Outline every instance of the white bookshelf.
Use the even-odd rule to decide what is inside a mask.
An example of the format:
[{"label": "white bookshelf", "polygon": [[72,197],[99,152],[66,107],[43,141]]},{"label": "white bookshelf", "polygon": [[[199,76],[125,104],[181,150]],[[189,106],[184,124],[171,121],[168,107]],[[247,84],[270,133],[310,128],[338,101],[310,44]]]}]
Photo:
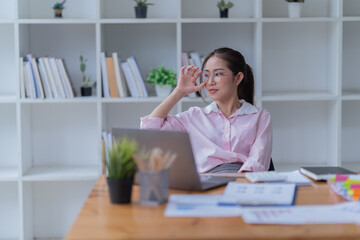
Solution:
[{"label": "white bookshelf", "polygon": [[[220,19],[215,0],[149,0],[156,5],[148,7],[148,19],[134,19],[134,0],[67,0],[62,19],[54,19],[52,7],[56,0],[0,0],[0,101],[0,213],[0,239],[60,239],[64,238],[96,180],[101,175],[101,134],[103,130],[109,131],[114,126],[139,127],[139,117],[149,114],[164,98],[154,97],[154,90],[148,85],[150,98],[124,98],[110,99],[102,97],[100,59],[102,50],[109,54],[116,51],[122,60],[134,55],[145,79],[151,69],[163,64],[177,72],[181,65],[181,51],[196,51],[203,56],[216,48],[226,46],[234,48],[242,52],[255,74],[255,95],[256,105],[270,110],[273,122],[273,160],[277,170],[292,170],[304,165],[340,165],[356,171],[360,170],[359,151],[356,145],[360,130],[360,67],[360,2],[356,0],[305,0],[302,18],[287,18],[287,3],[283,0],[233,0],[235,6],[230,10],[228,19]],[[79,69],[79,57],[81,53],[88,59],[86,72],[98,86],[92,97],[77,97],[70,99],[20,99],[19,80],[19,58],[29,53],[36,57],[51,56],[63,58],[73,87],[78,96],[81,84],[81,73]],[[207,106],[200,98],[184,98],[170,113],[175,114],[192,106]]]}]

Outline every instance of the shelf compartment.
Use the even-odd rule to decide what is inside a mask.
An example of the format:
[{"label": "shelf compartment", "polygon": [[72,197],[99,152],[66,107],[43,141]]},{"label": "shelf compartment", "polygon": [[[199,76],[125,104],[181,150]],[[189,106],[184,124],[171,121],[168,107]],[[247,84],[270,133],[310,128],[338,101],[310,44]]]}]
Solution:
[{"label": "shelf compartment", "polygon": [[272,120],[273,130],[273,149],[272,156],[274,163],[295,165],[299,168],[302,165],[338,165],[338,147],[337,137],[339,126],[338,112],[339,106],[338,101],[321,101],[295,102],[264,102],[262,107],[270,112]]},{"label": "shelf compartment", "polygon": [[15,4],[16,0],[0,0],[0,4],[2,7],[0,9],[0,20],[7,19],[15,19]]},{"label": "shelf compartment", "polygon": [[298,23],[264,23],[263,28],[263,33],[262,84],[262,96],[271,95],[272,92],[292,92],[296,93],[309,92],[324,92],[327,94],[338,95],[339,59],[339,43],[338,39],[339,29],[339,25],[335,23]]},{"label": "shelf compartment", "polygon": [[360,15],[360,2],[357,0],[343,0],[343,16],[346,17],[350,17],[355,16],[359,17]]},{"label": "shelf compartment", "polygon": [[253,68],[254,73],[256,73],[255,57],[255,40],[257,28],[255,23],[215,23],[211,24],[203,23],[184,23],[182,26],[182,51],[189,53],[193,51],[198,52],[200,56],[205,57],[214,50],[220,47],[229,47],[241,52],[245,58],[246,62]]},{"label": "shelf compartment", "polygon": [[[155,96],[155,92],[154,87],[147,83],[146,80],[151,70],[165,64],[166,69],[171,69],[176,73],[178,72],[177,67],[177,58],[176,51],[177,47],[176,32],[176,23],[151,23],[149,24],[101,24],[101,30],[102,44],[101,48],[106,54],[106,56],[111,56],[112,52],[117,52],[122,62],[134,55],[147,89],[149,96]],[[130,47],[132,46],[136,46],[136,48]]]},{"label": "shelf compartment", "polygon": [[[51,57],[62,58],[66,69],[75,95],[80,97],[80,89],[82,82],[79,57],[82,53],[87,60],[85,74],[90,76],[91,81],[96,81],[96,43],[95,24],[58,24],[54,25],[50,24],[20,24],[19,28],[20,50],[20,55],[26,59],[26,54],[31,54],[35,58],[48,56]],[[92,94],[96,94],[94,90]]]},{"label": "shelf compartment", "polygon": [[[40,167],[50,168],[49,176],[55,167],[54,177],[58,176],[59,169],[63,168],[68,169],[68,173],[64,173],[66,178],[67,174],[82,177],[83,173],[79,171],[78,176],[76,170],[71,171],[72,167],[100,166],[99,155],[98,151],[100,144],[97,119],[97,104],[91,103],[82,103],[62,104],[21,104],[21,136],[22,147],[21,151],[22,159],[22,173],[23,175],[33,168]],[[40,175],[45,175],[43,171]]]},{"label": "shelf compartment", "polygon": [[[339,1],[329,0],[306,0],[303,5],[302,10],[302,16],[300,16],[304,18],[311,17],[339,17]],[[283,0],[262,0],[263,18],[288,18],[288,3]]]},{"label": "shelf compartment", "polygon": [[18,189],[18,182],[0,182],[0,190],[1,194],[0,203],[0,239],[18,239],[20,238],[19,234],[20,230],[19,209],[18,204],[19,206]]},{"label": "shelf compartment", "polygon": [[352,170],[356,171],[360,171],[359,164],[360,149],[356,146],[358,141],[358,137],[360,133],[360,130],[358,126],[360,121],[360,100],[354,100],[352,101],[346,101],[342,103],[342,115],[341,146],[341,154],[342,164],[349,166],[353,165]]},{"label": "shelf compartment", "polygon": [[[102,129],[110,132],[112,127],[121,127],[140,128],[140,117],[148,115],[152,112],[152,110],[160,104],[160,102],[152,102],[139,104],[135,102],[133,103],[102,103],[102,109],[103,113],[102,114],[103,117],[102,122]],[[176,114],[176,108],[172,108],[174,109],[168,115],[172,115]]]},{"label": "shelf compartment", "polygon": [[[101,18],[106,19],[112,18],[115,19],[122,19],[124,18],[135,19],[135,9],[136,3],[132,0],[119,1],[117,0],[101,0],[100,3],[101,14]],[[160,0],[150,0],[147,2],[155,4],[147,7],[147,19],[160,18],[177,18],[178,7],[176,6],[178,1]]]},{"label": "shelf compartment", "polygon": [[80,210],[96,181],[90,181],[66,182],[23,182],[23,195],[26,196],[23,200],[24,218],[25,227],[24,234],[24,239],[56,239],[54,238],[64,239],[72,224],[75,220]]},{"label": "shelf compartment", "polygon": [[[16,113],[16,104],[5,103],[1,103],[0,106],[0,167],[0,171],[4,173],[4,174],[0,179],[3,177],[9,178],[13,177],[18,176],[17,171],[15,174],[14,169],[18,169],[18,160],[19,162],[18,155],[18,132],[16,122],[17,122]],[[8,173],[6,169],[10,170]]]},{"label": "shelf compartment", "polygon": [[0,77],[0,98],[7,98],[11,97],[13,98],[17,96],[17,90],[18,84],[16,72],[17,67],[16,66],[15,53],[14,55],[15,49],[15,41],[14,26],[11,24],[0,24]]},{"label": "shelf compartment", "polygon": [[[220,18],[219,8],[217,6],[217,0],[181,0],[181,6],[182,18]],[[257,5],[256,5],[258,1],[250,0],[232,0],[234,5],[229,11],[229,18],[253,18],[258,17],[257,10]]]},{"label": "shelf compartment", "polygon": [[[19,0],[18,6],[19,18],[22,19],[55,19],[54,15],[53,6],[56,1],[36,0]],[[63,12],[63,18],[80,19],[96,19],[96,6],[97,0],[73,0],[71,1],[66,1]]]},{"label": "shelf compartment", "polygon": [[360,50],[359,46],[360,38],[360,22],[344,22],[343,25],[343,48],[342,71],[342,87],[343,95],[347,95],[351,92],[356,95],[358,95],[360,91],[360,69],[355,63],[360,62]]}]

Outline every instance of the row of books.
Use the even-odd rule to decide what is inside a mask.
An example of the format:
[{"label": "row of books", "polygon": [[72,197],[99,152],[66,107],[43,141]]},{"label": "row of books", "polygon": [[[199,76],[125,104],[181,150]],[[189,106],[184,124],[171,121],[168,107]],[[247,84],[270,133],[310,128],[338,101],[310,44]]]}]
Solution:
[{"label": "row of books", "polygon": [[39,98],[39,99],[50,98],[74,98],[74,93],[66,70],[62,59],[53,57],[44,57],[34,58],[31,54],[27,54],[25,59],[24,57],[20,57],[20,90],[21,98],[30,98],[34,99]]},{"label": "row of books", "polygon": [[123,61],[119,57],[117,52],[113,52],[111,56],[106,56],[105,52],[101,52],[101,68],[103,87],[103,96],[106,98],[129,97],[127,96],[136,97],[148,97],[148,93],[146,88],[145,83],[140,71],[137,63],[134,56],[132,56]]}]

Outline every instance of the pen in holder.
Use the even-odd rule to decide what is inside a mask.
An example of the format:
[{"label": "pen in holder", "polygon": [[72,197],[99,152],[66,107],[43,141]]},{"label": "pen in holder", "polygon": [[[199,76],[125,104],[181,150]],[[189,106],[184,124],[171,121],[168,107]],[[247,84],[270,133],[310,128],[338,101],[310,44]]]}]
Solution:
[{"label": "pen in holder", "polygon": [[168,200],[169,176],[168,172],[171,165],[175,160],[177,155],[168,151],[165,153],[159,148],[153,148],[150,154],[143,151],[139,154],[134,154],[133,156],[139,170],[138,173],[140,193],[139,200],[140,204],[147,205],[158,205]]},{"label": "pen in holder", "polygon": [[157,205],[168,201],[168,169],[160,171],[139,171],[138,175],[139,179],[140,196],[139,199],[140,204],[147,205]]}]

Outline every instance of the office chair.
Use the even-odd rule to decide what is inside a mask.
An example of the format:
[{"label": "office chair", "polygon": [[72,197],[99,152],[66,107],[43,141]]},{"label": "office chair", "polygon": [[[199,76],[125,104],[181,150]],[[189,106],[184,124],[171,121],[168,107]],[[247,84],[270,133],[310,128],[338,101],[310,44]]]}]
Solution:
[{"label": "office chair", "polygon": [[270,161],[270,165],[268,171],[275,171],[274,165],[271,157]]}]

